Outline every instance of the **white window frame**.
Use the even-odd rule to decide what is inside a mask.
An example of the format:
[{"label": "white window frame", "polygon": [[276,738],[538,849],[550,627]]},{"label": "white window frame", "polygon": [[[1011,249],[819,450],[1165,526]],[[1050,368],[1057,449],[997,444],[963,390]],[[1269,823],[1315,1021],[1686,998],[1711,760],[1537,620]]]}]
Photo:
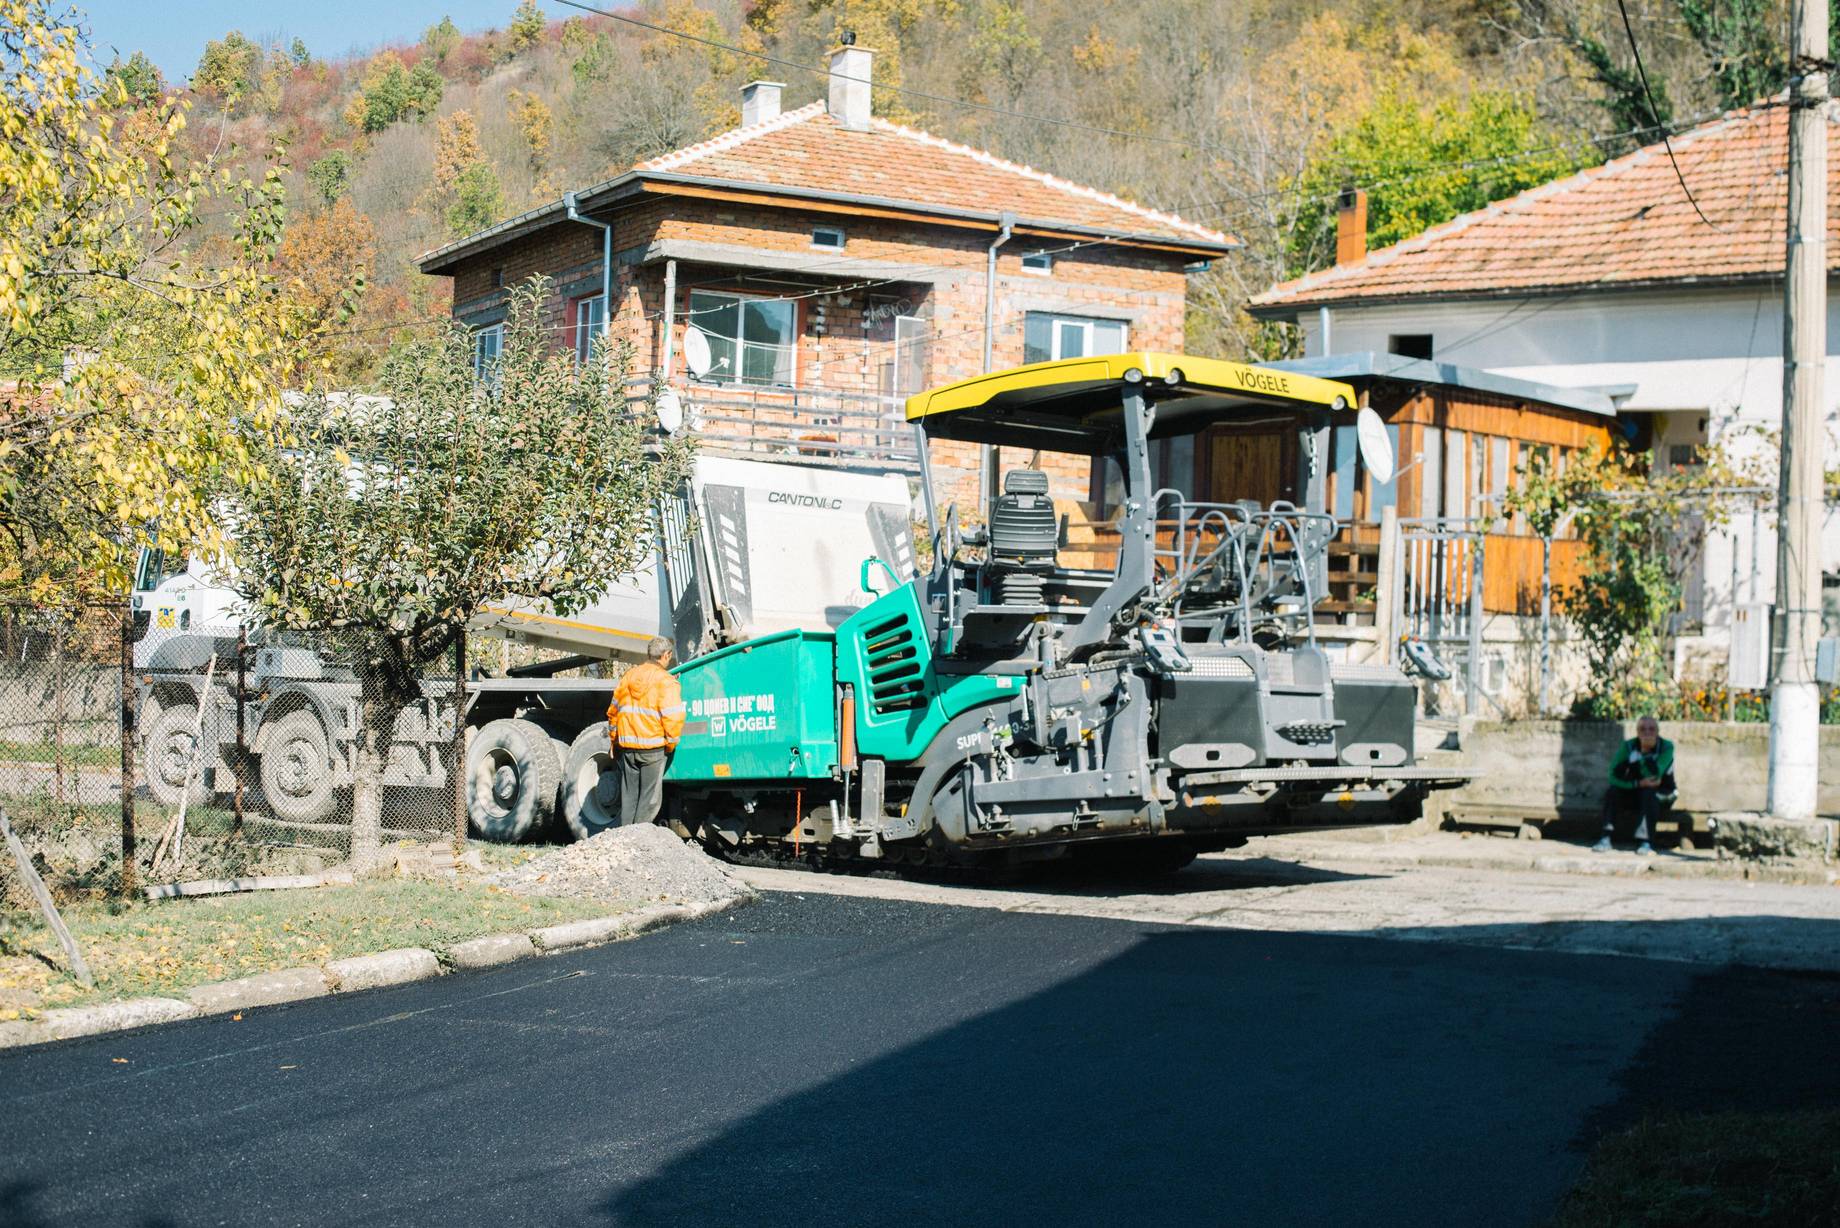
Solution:
[{"label": "white window frame", "polygon": [[502,354],[504,334],[504,323],[495,323],[475,330],[473,335],[474,349],[474,370],[476,379],[485,380],[490,366],[498,361]]},{"label": "white window frame", "polygon": [[1047,251],[1027,252],[1021,258],[1021,268],[1026,272],[1037,275],[1046,276],[1051,275],[1054,261],[1053,253]]},{"label": "white window frame", "polygon": [[737,331],[741,332],[744,313],[742,305],[748,302],[783,302],[792,313],[791,341],[784,346],[789,352],[789,368],[786,383],[758,384],[744,381],[740,376],[745,367],[744,353],[747,346],[774,348],[766,343],[745,341],[739,336],[732,339],[736,347],[734,370],[720,372],[712,371],[699,382],[737,388],[797,388],[799,324],[797,304],[791,300],[769,295],[754,295],[725,290],[698,290],[692,290],[685,304],[685,325],[697,327],[713,338],[720,336],[698,321],[692,306],[698,296],[733,300],[737,305]]},{"label": "white window frame", "polygon": [[1062,346],[1062,327],[1070,325],[1076,327],[1083,337],[1083,352],[1078,357],[1094,355],[1092,340],[1095,325],[1116,325],[1122,332],[1118,349],[1105,352],[1112,353],[1130,353],[1130,326],[1128,321],[1107,317],[1090,317],[1046,311],[1031,311],[1025,314],[1025,331],[1027,316],[1043,317],[1049,321],[1049,358],[1045,361],[1057,361],[1065,357]]},{"label": "white window frame", "polygon": [[[605,295],[594,295],[576,300],[575,329],[575,350],[578,364],[585,365],[591,360],[596,335],[605,330]],[[597,314],[601,317],[597,323],[594,318]]]},{"label": "white window frame", "polygon": [[[844,249],[847,243],[847,235],[843,228],[831,226],[814,226],[811,233],[811,246],[818,250],[839,251]],[[820,236],[835,236],[835,242],[820,242]]]}]

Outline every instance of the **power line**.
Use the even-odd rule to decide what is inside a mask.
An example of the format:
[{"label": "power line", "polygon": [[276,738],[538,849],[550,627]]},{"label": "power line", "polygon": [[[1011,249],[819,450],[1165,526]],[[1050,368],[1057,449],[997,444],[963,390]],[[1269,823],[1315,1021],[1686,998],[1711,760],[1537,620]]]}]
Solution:
[{"label": "power line", "polygon": [[[1651,118],[1659,121],[1659,112],[1645,70],[1625,0],[1617,0],[1617,5],[1647,102]],[[1702,222],[1717,232],[1726,233],[1723,229],[1715,225],[1707,218],[1686,182],[1671,144],[1671,138],[1663,126],[1663,143],[1683,192]]]}]

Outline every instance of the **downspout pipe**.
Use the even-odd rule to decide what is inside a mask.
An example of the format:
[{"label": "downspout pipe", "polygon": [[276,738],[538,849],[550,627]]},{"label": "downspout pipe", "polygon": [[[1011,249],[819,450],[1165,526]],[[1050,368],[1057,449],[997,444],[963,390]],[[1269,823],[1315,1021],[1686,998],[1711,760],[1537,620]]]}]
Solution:
[{"label": "downspout pipe", "polygon": [[[998,252],[1011,238],[1017,218],[1013,212],[1004,211],[999,216],[999,232],[987,252],[987,267],[983,330],[983,371],[988,372],[992,369]],[[980,509],[988,507],[998,490],[999,476],[996,472],[997,452],[993,445],[981,445],[980,458]]]},{"label": "downspout pipe", "polygon": [[564,201],[568,219],[586,225],[598,227],[603,231],[603,285],[602,289],[603,311],[602,334],[610,332],[612,317],[611,286],[612,282],[613,224],[582,215],[577,208],[577,194],[572,190],[565,194]]}]

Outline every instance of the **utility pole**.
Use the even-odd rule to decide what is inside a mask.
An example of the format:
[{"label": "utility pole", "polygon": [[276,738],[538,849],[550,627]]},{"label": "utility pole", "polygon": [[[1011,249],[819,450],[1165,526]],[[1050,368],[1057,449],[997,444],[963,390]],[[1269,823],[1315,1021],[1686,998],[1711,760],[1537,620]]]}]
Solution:
[{"label": "utility pole", "polygon": [[1821,616],[1820,531],[1823,511],[1824,391],[1823,385],[1827,308],[1826,261],[1828,56],[1829,20],[1827,0],[1792,0],[1784,346],[1784,412],[1778,514],[1776,651],[1773,655],[1768,801],[1770,815],[1790,820],[1815,817],[1820,699],[1813,671]]}]

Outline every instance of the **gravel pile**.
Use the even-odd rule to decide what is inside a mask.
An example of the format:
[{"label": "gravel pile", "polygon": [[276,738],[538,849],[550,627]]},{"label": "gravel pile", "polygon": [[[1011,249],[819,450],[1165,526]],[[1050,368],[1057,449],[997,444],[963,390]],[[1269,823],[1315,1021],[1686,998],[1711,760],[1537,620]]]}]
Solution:
[{"label": "gravel pile", "polygon": [[636,903],[726,903],[751,895],[753,891],[730,874],[723,865],[661,826],[614,827],[589,839],[538,856],[520,866],[490,876],[484,881],[518,893]]}]

